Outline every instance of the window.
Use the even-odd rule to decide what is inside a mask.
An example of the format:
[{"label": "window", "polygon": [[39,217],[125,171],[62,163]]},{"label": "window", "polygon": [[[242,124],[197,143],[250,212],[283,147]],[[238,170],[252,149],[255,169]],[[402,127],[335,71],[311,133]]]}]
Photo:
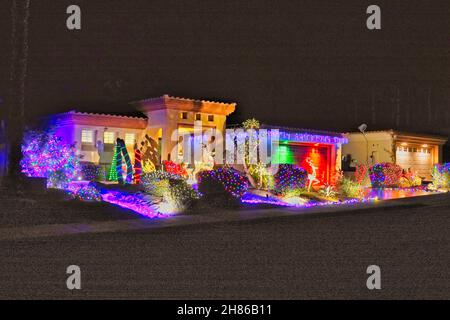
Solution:
[{"label": "window", "polygon": [[188,117],[188,113],[186,112],[180,112],[180,119],[186,120]]},{"label": "window", "polygon": [[134,145],[136,142],[136,135],[133,133],[126,133],[125,136],[125,144],[128,145]]},{"label": "window", "polygon": [[196,114],[195,115],[195,120],[197,121],[201,121],[201,115],[202,114],[198,113]]},{"label": "window", "polygon": [[82,130],[82,134],[81,139],[82,143],[87,144],[92,144],[93,142],[93,131],[91,130]]},{"label": "window", "polygon": [[115,136],[113,132],[104,132],[104,144],[114,144],[114,140]]},{"label": "window", "polygon": [[210,122],[214,122],[214,115],[208,115],[208,121]]}]

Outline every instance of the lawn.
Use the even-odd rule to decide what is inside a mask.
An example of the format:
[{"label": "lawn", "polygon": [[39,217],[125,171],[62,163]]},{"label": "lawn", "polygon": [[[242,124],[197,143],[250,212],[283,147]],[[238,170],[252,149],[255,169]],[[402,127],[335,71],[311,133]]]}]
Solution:
[{"label": "lawn", "polygon": [[98,221],[121,220],[141,218],[131,210],[127,210],[105,202],[84,202],[76,200],[70,200],[62,191],[50,190],[42,194],[28,194],[20,196],[12,195],[3,190],[0,194],[0,228],[40,225],[45,224],[90,223]]}]

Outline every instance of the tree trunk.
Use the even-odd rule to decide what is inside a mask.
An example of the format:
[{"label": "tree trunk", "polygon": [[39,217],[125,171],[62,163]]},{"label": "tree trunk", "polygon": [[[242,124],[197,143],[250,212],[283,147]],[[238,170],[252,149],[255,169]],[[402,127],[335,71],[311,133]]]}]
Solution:
[{"label": "tree trunk", "polygon": [[22,155],[21,148],[25,119],[25,88],[27,72],[28,52],[28,25],[30,0],[12,0],[11,10],[12,20],[12,28],[11,32],[12,50],[10,77],[10,93],[8,101],[8,113],[6,125],[8,160],[8,180],[12,186],[15,186],[21,176],[20,162]]}]

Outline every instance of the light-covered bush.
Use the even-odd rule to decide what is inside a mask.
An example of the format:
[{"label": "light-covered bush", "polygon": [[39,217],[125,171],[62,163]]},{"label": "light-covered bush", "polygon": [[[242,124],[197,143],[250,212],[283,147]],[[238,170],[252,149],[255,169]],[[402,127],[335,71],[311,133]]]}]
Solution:
[{"label": "light-covered bush", "polygon": [[447,163],[443,164],[439,164],[434,166],[432,170],[432,181],[431,188],[433,189],[437,189],[450,190],[450,163]]},{"label": "light-covered bush", "polygon": [[68,187],[69,182],[78,178],[80,174],[80,166],[78,157],[76,156],[75,147],[64,143],[60,137],[56,136],[51,129],[46,131],[28,131],[25,133],[22,145],[22,152],[23,156],[20,164],[23,173],[29,177],[33,177],[48,178],[48,186],[54,188],[59,188],[64,189]]},{"label": "light-covered bush", "polygon": [[[290,164],[281,164],[277,172],[274,176],[274,191],[276,194],[283,195],[294,190],[298,190],[305,189],[308,177],[307,171],[303,168],[299,167],[295,167]],[[299,190],[295,192],[300,192]]]},{"label": "light-covered bush", "polygon": [[179,175],[163,171],[155,171],[148,174],[144,174],[142,177],[142,183],[147,194],[155,198],[160,198],[159,211],[162,213],[176,213],[181,212],[190,207],[195,200],[199,198],[199,194]]},{"label": "light-covered bush", "polygon": [[372,186],[376,188],[395,187],[399,186],[402,175],[403,170],[400,166],[392,163],[379,163],[374,165],[369,168],[369,174]]},{"label": "light-covered bush", "polygon": [[247,192],[249,184],[247,178],[237,170],[230,168],[218,168],[218,169],[200,172],[197,176],[199,192],[207,198],[213,197],[227,199],[235,198],[236,199],[240,198]]},{"label": "light-covered bush", "polygon": [[95,186],[91,185],[87,185],[80,188],[76,191],[74,195],[75,199],[81,200],[84,201],[93,201],[98,202],[102,201],[101,193],[100,192]]}]

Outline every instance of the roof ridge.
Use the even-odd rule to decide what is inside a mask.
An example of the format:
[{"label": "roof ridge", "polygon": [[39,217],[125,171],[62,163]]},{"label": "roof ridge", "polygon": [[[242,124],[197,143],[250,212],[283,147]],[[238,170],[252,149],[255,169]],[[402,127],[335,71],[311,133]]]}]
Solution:
[{"label": "roof ridge", "polygon": [[142,117],[136,116],[132,116],[122,115],[112,114],[100,112],[86,112],[74,110],[69,110],[71,111],[66,112],[66,114],[73,114],[86,115],[90,115],[105,116],[121,118],[136,119],[146,119],[148,118],[143,115]]},{"label": "roof ridge", "polygon": [[142,103],[159,100],[162,99],[170,99],[186,101],[193,102],[197,102],[213,104],[228,105],[236,105],[236,103],[234,102],[223,102],[207,100],[201,99],[203,100],[197,99],[180,97],[167,94],[157,97],[147,98],[133,102],[129,102],[132,103]]}]

